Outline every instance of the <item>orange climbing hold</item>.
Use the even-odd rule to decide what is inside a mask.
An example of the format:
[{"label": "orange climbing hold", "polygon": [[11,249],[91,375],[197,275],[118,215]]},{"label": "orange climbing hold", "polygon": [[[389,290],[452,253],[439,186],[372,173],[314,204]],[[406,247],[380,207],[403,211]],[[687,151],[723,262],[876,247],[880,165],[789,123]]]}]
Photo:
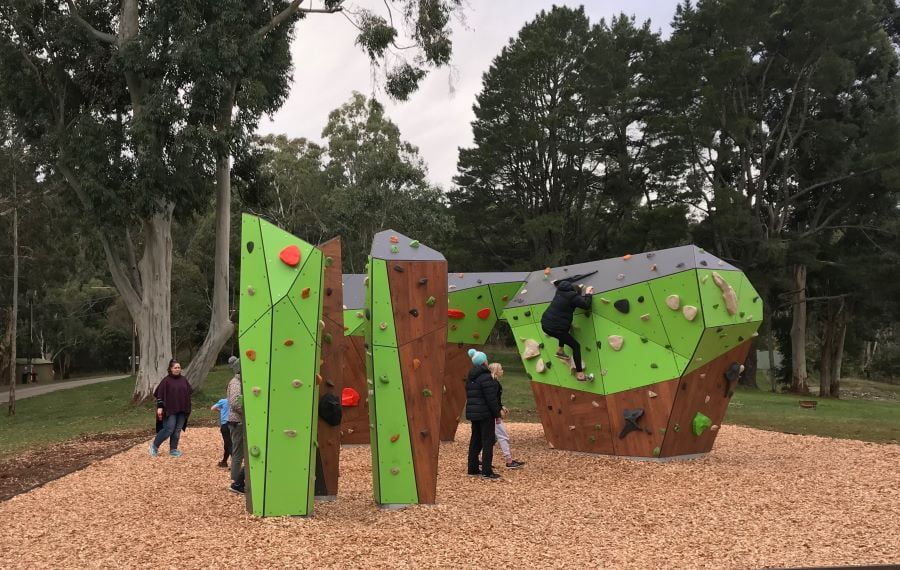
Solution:
[{"label": "orange climbing hold", "polygon": [[306,299],[310,297],[310,288],[309,287],[305,288],[301,291],[301,298]]},{"label": "orange climbing hold", "polygon": [[399,434],[395,434],[391,436],[390,440],[392,443],[396,443],[399,439]]},{"label": "orange climbing hold", "polygon": [[465,313],[462,311],[458,309],[448,309],[448,318],[457,319],[462,319],[465,317]]},{"label": "orange climbing hold", "polygon": [[480,338],[480,334],[476,331],[472,333],[472,337],[475,339],[479,339]]},{"label": "orange climbing hold", "polygon": [[245,353],[248,359],[252,361],[256,361],[256,351],[251,349],[248,349]]},{"label": "orange climbing hold", "polygon": [[295,268],[299,263],[301,259],[301,253],[299,249],[295,244],[287,246],[280,252],[279,257],[284,264]]},{"label": "orange climbing hold", "polygon": [[627,254],[623,256],[623,260],[627,261],[628,260],[633,256],[631,254]]},{"label": "orange climbing hold", "polygon": [[550,275],[551,271],[551,269],[550,267],[546,267],[544,270],[544,275]]},{"label": "orange climbing hold", "polygon": [[420,368],[421,364],[421,363],[420,359],[416,358],[414,358],[413,361],[413,366],[414,370],[418,370]]},{"label": "orange climbing hold", "polygon": [[323,378],[321,374],[316,374],[316,376],[315,376],[317,384],[321,384],[323,382]]},{"label": "orange climbing hold", "polygon": [[391,236],[390,237],[390,243],[395,244],[399,243],[399,240],[397,236],[393,235]]},{"label": "orange climbing hold", "polygon": [[295,342],[291,339],[286,339],[283,344],[288,347],[292,346],[294,343]]},{"label": "orange climbing hold", "polygon": [[489,318],[491,314],[491,309],[489,308],[482,308],[477,312],[477,316],[481,319],[483,320]]}]

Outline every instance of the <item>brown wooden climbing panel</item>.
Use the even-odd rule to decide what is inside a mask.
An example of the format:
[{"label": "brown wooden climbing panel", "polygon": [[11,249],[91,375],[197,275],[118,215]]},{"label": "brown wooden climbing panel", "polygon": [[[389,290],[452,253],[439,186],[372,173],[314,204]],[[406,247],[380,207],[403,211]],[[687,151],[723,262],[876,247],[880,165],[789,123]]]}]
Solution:
[{"label": "brown wooden climbing panel", "polygon": [[416,339],[400,347],[399,352],[407,416],[418,498],[420,504],[433,504],[436,500],[436,491],[438,456],[440,444],[439,434],[442,393],[444,374],[444,353],[443,349],[446,345],[446,327],[434,331],[430,334]]},{"label": "brown wooden climbing panel", "polygon": [[359,396],[359,403],[355,406],[342,407],[341,444],[370,444],[369,418],[367,401],[368,389],[366,379],[365,350],[365,338],[358,336],[349,336],[344,339],[346,348],[343,360],[343,387],[355,390]]},{"label": "brown wooden climbing panel", "polygon": [[466,400],[466,389],[465,384],[468,372],[472,367],[472,363],[467,353],[470,345],[450,343],[446,347],[446,353],[444,369],[444,392],[441,405],[440,436],[440,441],[454,441],[458,426],[463,414]]},{"label": "brown wooden climbing panel", "polygon": [[708,416],[714,426],[720,426],[725,416],[730,399],[727,388],[734,389],[734,381],[729,387],[725,377],[725,372],[734,362],[743,363],[751,347],[752,340],[748,340],[681,378],[662,448],[661,455],[666,457],[710,452],[718,433],[717,429],[707,429],[699,437],[692,432],[692,421],[698,412]]},{"label": "brown wooden climbing panel", "polygon": [[[616,456],[653,457],[660,456],[666,429],[678,386],[679,380],[674,379],[606,396],[612,432],[612,439]],[[632,431],[621,438],[619,436],[627,424],[625,417],[625,410],[634,410],[639,408],[643,410],[643,414],[636,422],[640,429]]]},{"label": "brown wooden climbing panel", "polygon": [[[446,261],[396,261],[386,260],[391,298],[398,347],[434,331],[447,326],[447,310],[448,306]],[[441,354],[445,350],[442,345]]]},{"label": "brown wooden climbing panel", "polygon": [[546,438],[555,449],[593,453],[612,454],[614,450],[606,402],[602,396],[531,381],[537,407]]},{"label": "brown wooden climbing panel", "polygon": [[[322,338],[320,374],[322,378],[319,391],[321,397],[331,393],[340,400],[343,383],[343,363],[346,347],[344,334],[341,257],[341,238],[336,237],[318,246],[325,258],[323,308],[324,333]],[[318,445],[318,465],[321,469],[322,482],[317,477],[316,495],[337,496],[338,488],[340,447],[341,441],[341,425],[333,426],[319,418],[317,427]]]}]

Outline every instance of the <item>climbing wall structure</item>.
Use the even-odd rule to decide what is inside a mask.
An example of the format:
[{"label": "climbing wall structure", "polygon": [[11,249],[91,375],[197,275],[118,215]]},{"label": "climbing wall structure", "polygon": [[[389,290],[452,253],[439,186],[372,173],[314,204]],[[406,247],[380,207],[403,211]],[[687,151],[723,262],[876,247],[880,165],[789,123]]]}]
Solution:
[{"label": "climbing wall structure", "polygon": [[349,445],[368,444],[370,433],[368,409],[368,389],[366,381],[366,357],[365,334],[367,321],[365,317],[366,282],[367,274],[343,274],[345,351],[343,361],[343,385],[341,398],[343,414],[341,429],[341,443]]},{"label": "climbing wall structure", "polygon": [[[569,450],[643,457],[685,456],[710,451],[750,345],[763,316],[762,301],[742,271],[696,247],[687,246],[534,272],[504,310],[504,316],[511,326],[533,389],[544,430],[552,447]],[[586,383],[576,380],[570,351],[566,360],[556,356],[557,340],[544,336],[540,321],[555,293],[553,282],[563,279],[595,288],[591,310],[576,310],[571,331],[581,346],[584,370],[594,378]]]},{"label": "climbing wall structure", "polygon": [[320,374],[322,381],[319,387],[320,397],[320,410],[317,431],[315,495],[321,498],[335,498],[338,492],[340,447],[341,443],[341,423],[331,425],[336,421],[340,421],[340,417],[327,414],[332,421],[323,416],[322,406],[337,407],[337,412],[341,410],[340,402],[343,373],[343,362],[347,349],[344,334],[344,324],[341,263],[342,257],[341,237],[337,237],[317,246],[323,255],[324,277],[324,290],[322,316],[324,327],[322,331],[321,344]]},{"label": "climbing wall structure", "polygon": [[247,500],[248,510],[257,516],[309,515],[313,507],[319,391],[319,369],[322,323],[323,254],[320,250],[265,221],[246,214],[242,216],[241,281],[239,327],[248,470]]},{"label": "climbing wall structure", "polygon": [[368,399],[375,502],[382,505],[429,504],[436,502],[437,463],[439,448],[439,430],[447,325],[446,261],[440,253],[410,238],[389,230],[375,235],[369,260],[365,310]]},{"label": "climbing wall structure", "polygon": [[525,272],[507,272],[503,273],[452,273],[448,275],[448,343],[446,349],[444,391],[441,413],[440,440],[453,442],[466,399],[465,380],[472,365],[467,353],[469,348],[483,345],[502,315],[504,308],[523,285],[528,276]]}]

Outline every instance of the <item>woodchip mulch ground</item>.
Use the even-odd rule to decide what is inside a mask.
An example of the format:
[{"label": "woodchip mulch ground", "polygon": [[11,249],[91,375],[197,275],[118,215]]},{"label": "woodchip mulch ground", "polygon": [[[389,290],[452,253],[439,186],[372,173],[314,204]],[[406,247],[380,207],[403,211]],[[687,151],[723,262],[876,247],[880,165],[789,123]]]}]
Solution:
[{"label": "woodchip mulch ground", "polygon": [[[340,497],[334,502],[317,504],[314,518],[256,519],[244,513],[243,498],[226,491],[227,471],[214,466],[221,446],[217,429],[190,428],[182,439],[183,458],[149,458],[145,443],[0,504],[0,568],[70,567],[241,568],[293,567],[470,568],[480,567],[747,568],[900,562],[900,447],[775,433],[730,426],[723,427],[712,455],[689,462],[649,463],[548,450],[539,424],[510,425],[514,453],[529,463],[523,470],[503,472],[503,480],[492,482],[465,476],[465,442],[446,444],[441,448],[438,505],[393,511],[378,509],[371,500],[369,449],[365,447],[343,449]],[[458,439],[467,439],[464,425]]]}]

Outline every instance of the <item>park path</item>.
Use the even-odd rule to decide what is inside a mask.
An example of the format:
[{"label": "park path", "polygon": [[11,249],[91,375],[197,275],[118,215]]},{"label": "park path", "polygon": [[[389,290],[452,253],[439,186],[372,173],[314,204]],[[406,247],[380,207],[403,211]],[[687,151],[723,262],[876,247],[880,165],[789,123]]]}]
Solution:
[{"label": "park path", "polygon": [[[62,390],[70,389],[93,384],[121,379],[127,377],[127,375],[112,375],[74,380],[61,381],[56,383],[26,387],[22,387],[16,386],[15,395],[17,401],[23,399]],[[8,403],[9,397],[8,387],[5,387],[0,394],[0,404]]]}]

